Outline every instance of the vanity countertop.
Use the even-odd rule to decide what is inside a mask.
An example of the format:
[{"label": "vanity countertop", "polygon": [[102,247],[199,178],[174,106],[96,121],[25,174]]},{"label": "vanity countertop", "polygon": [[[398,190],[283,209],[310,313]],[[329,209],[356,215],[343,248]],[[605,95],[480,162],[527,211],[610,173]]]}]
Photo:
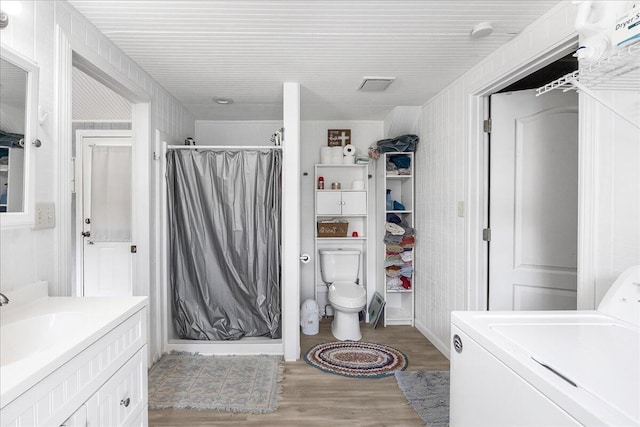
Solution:
[{"label": "vanity countertop", "polygon": [[[14,295],[9,291],[4,293],[10,298],[10,303],[0,308],[0,336],[2,343],[0,350],[0,407],[4,407],[16,398],[74,357],[129,317],[147,305],[147,297],[46,297],[46,283],[31,285],[32,289],[19,291]],[[24,291],[31,292],[30,296],[25,298]]]}]

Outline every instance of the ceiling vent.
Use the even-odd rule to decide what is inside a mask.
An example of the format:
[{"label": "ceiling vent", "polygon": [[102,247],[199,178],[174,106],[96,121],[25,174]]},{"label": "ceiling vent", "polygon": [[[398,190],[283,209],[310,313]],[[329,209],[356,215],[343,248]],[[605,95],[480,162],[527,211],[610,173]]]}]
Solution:
[{"label": "ceiling vent", "polygon": [[366,91],[370,91],[375,92],[384,91],[395,79],[395,77],[364,77],[362,82],[357,90]]}]

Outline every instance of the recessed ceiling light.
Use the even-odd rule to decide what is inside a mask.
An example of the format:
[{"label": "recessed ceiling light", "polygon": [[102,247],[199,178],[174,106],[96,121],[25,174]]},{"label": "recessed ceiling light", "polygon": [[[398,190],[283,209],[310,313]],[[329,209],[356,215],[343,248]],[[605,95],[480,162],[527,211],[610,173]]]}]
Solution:
[{"label": "recessed ceiling light", "polygon": [[472,38],[476,39],[484,37],[490,35],[493,31],[493,27],[491,23],[489,22],[483,22],[476,24],[472,29],[470,34]]},{"label": "recessed ceiling light", "polygon": [[226,105],[231,104],[234,102],[233,99],[230,98],[216,97],[212,99],[214,102],[222,105]]}]

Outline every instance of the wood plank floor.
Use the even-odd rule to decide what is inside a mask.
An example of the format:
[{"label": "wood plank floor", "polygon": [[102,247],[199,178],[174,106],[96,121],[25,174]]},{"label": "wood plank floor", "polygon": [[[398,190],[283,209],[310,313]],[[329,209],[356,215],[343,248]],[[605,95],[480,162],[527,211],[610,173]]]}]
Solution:
[{"label": "wood plank floor", "polygon": [[[325,373],[301,361],[285,362],[281,397],[278,410],[271,414],[245,414],[183,410],[149,410],[149,426],[179,426],[183,427],[239,425],[256,426],[417,426],[424,425],[398,387],[394,376],[378,379],[356,379]],[[365,323],[361,324],[364,341],[389,345],[405,353],[410,361],[407,370],[449,370],[449,362],[417,329],[407,326],[390,326],[373,330]],[[313,336],[301,335],[301,350],[302,356],[315,344],[335,340],[330,331],[330,318],[320,322],[320,333]]]}]

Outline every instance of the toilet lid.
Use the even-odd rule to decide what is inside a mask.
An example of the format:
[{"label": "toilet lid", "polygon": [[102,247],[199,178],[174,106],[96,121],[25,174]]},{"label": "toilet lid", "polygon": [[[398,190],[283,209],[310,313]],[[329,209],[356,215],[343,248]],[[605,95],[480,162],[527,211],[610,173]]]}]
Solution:
[{"label": "toilet lid", "polygon": [[344,281],[339,281],[331,284],[329,291],[329,300],[345,307],[353,307],[364,306],[366,303],[366,291],[363,286],[358,285],[352,282]]}]

